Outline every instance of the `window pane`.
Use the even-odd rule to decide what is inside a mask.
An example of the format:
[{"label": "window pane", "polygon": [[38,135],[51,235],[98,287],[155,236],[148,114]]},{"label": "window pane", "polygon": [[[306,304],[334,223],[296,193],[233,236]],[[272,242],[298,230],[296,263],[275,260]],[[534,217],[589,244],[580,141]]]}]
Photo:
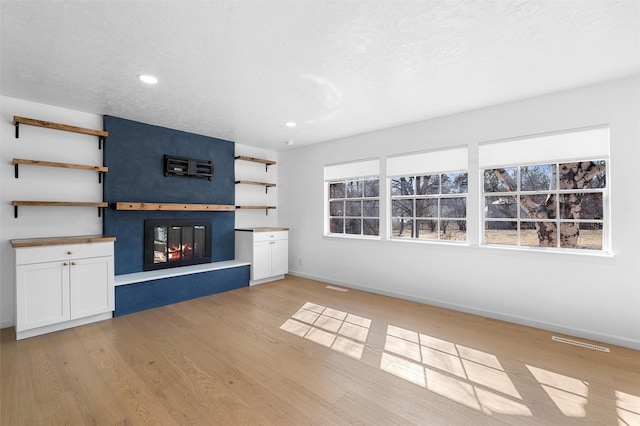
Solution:
[{"label": "window pane", "polygon": [[438,220],[417,220],[416,223],[417,233],[416,237],[420,239],[433,240],[438,240]]},{"label": "window pane", "polygon": [[391,196],[401,196],[414,195],[414,177],[397,177],[391,179]]},{"label": "window pane", "polygon": [[485,224],[485,231],[484,236],[485,244],[517,245],[518,238],[517,227],[517,222],[513,221],[506,222],[486,221]]},{"label": "window pane", "polygon": [[462,173],[456,173],[442,174],[441,176],[442,194],[456,194],[467,193],[468,183],[468,176],[466,172]]},{"label": "window pane", "polygon": [[332,218],[330,221],[330,232],[333,233],[340,233],[340,234],[344,232],[344,219],[340,218]]},{"label": "window pane", "polygon": [[517,190],[517,167],[509,167],[511,168],[487,169],[484,170],[484,193],[493,192],[512,192]]},{"label": "window pane", "polygon": [[351,180],[347,181],[346,188],[346,194],[347,198],[359,198],[363,196],[363,184],[361,179],[356,180]]},{"label": "window pane", "polygon": [[466,241],[466,220],[459,221],[455,220],[442,220],[440,226],[440,240],[461,241]]},{"label": "window pane", "polygon": [[345,206],[345,216],[358,216],[358,217],[362,216],[362,202],[363,201],[360,200],[356,201],[346,201]]},{"label": "window pane", "polygon": [[377,178],[370,178],[364,180],[364,197],[379,197],[379,179]]},{"label": "window pane", "polygon": [[521,209],[520,213],[522,218],[547,219],[555,219],[557,206],[556,200],[556,196],[552,194],[538,194],[534,195],[520,195]]},{"label": "window pane", "polygon": [[407,200],[392,200],[392,217],[413,217],[413,199],[409,199]]},{"label": "window pane", "polygon": [[377,200],[366,200],[364,201],[363,202],[363,216],[366,217],[379,217],[379,201]]},{"label": "window pane", "polygon": [[345,221],[345,234],[351,234],[360,235],[361,231],[362,219],[348,218]]},{"label": "window pane", "polygon": [[416,179],[417,193],[420,195],[434,195],[440,193],[440,175],[428,175],[424,176],[418,176]]},{"label": "window pane", "polygon": [[564,248],[590,249],[595,250],[602,250],[603,244],[603,224],[599,223],[583,223],[578,222],[574,223],[560,223],[560,245]]},{"label": "window pane", "polygon": [[376,236],[379,235],[379,220],[377,219],[364,219],[363,222],[363,234],[366,235],[372,235]]},{"label": "window pane", "polygon": [[559,164],[559,171],[560,189],[575,189],[598,188],[606,188],[606,162],[602,160],[597,161],[591,161],[564,163]]},{"label": "window pane", "polygon": [[438,218],[438,198],[428,198],[426,199],[416,199],[416,217],[429,217]]},{"label": "window pane", "polygon": [[392,236],[398,238],[412,238],[413,232],[413,220],[409,219],[392,219]]},{"label": "window pane", "polygon": [[521,223],[520,242],[521,246],[540,247],[557,247],[557,225],[553,222],[532,222],[524,221]]},{"label": "window pane", "polygon": [[337,198],[344,198],[345,196],[345,186],[344,182],[341,182],[337,183],[331,183],[330,186],[330,198],[334,199]]},{"label": "window pane", "polygon": [[344,201],[333,201],[331,202],[330,203],[330,216],[344,216]]},{"label": "window pane", "polygon": [[485,218],[517,218],[517,201],[515,196],[490,196],[485,198]]},{"label": "window pane", "polygon": [[588,219],[603,220],[603,197],[602,193],[576,193],[574,194],[561,194],[560,199],[560,207],[561,219]]},{"label": "window pane", "polygon": [[524,166],[520,168],[520,175],[521,191],[535,191],[554,190],[556,187],[556,180],[555,178],[556,164],[543,164],[545,165]]},{"label": "window pane", "polygon": [[466,198],[460,197],[455,198],[442,198],[440,201],[440,218],[466,218]]}]

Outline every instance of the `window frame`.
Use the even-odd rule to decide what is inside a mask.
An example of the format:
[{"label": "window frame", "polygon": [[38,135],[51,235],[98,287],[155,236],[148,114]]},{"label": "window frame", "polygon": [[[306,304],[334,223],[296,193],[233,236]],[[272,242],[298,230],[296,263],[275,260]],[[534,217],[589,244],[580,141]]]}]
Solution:
[{"label": "window frame", "polygon": [[[381,202],[380,191],[381,189],[380,184],[381,180],[379,175],[360,176],[325,180],[325,195],[324,199],[325,207],[325,230],[324,235],[328,237],[370,239],[378,240],[381,238],[380,231],[381,218],[380,211]],[[359,197],[348,197],[347,190],[348,183],[354,181],[362,181],[362,195]],[[364,201],[378,201],[378,216],[365,216]],[[378,191],[376,196],[366,196],[365,189],[365,180],[377,180]],[[351,215],[347,215],[347,201],[361,201],[360,216]],[[331,184],[345,183],[344,197],[331,198]],[[360,220],[360,234],[346,233],[348,219],[355,219]],[[364,233],[365,229],[364,220],[377,220],[378,224],[378,232],[374,235]],[[332,202],[340,202],[341,200],[344,204],[342,215],[332,215]],[[332,219],[343,219],[342,233],[332,232]]]},{"label": "window frame", "polygon": [[[402,241],[428,243],[445,244],[468,245],[469,241],[468,231],[469,215],[469,174],[468,169],[449,171],[436,171],[413,174],[408,174],[392,176],[387,176],[388,194],[387,222],[388,234],[387,238],[391,241]],[[411,223],[412,228],[410,237],[406,237],[394,236],[394,220],[406,218],[403,216],[394,216],[394,201],[400,201],[403,200],[412,200],[412,217],[405,216]],[[442,175],[450,175],[452,174],[465,174],[467,183],[465,192],[455,193],[442,193]],[[441,225],[443,221],[465,221],[465,240],[459,239],[443,239],[441,233]],[[464,217],[442,217],[441,201],[444,199],[464,199],[465,209],[465,213]],[[417,194],[417,186],[418,178],[423,178],[427,176],[438,176],[438,194],[431,194],[427,190],[425,194]],[[405,195],[393,195],[393,180],[401,178],[413,178],[413,194]],[[436,221],[436,238],[422,238],[416,237],[416,228],[418,225],[418,221]],[[417,216],[417,210],[416,205],[419,200],[436,200],[436,216]]]},{"label": "window frame", "polygon": [[[569,159],[558,159],[543,161],[528,162],[512,165],[500,165],[479,167],[479,181],[480,210],[479,219],[480,223],[479,232],[480,247],[541,251],[594,255],[611,255],[611,233],[610,172],[611,162],[609,156],[600,156],[592,158],[576,157]],[[606,183],[604,188],[591,188],[581,189],[577,188],[561,189],[559,168],[560,164],[587,162],[605,162],[604,174]],[[602,194],[602,219],[576,219],[562,218],[560,198],[563,194]],[[587,248],[562,247],[561,236],[561,223],[600,224],[602,228],[602,249]],[[529,223],[534,224],[538,222],[554,223],[556,228],[556,247],[522,245],[522,223]],[[551,165],[556,167],[554,189],[522,190],[521,169],[525,167],[540,166]],[[553,219],[523,217],[520,197],[524,195],[550,195],[555,196],[556,213]],[[485,182],[484,175],[486,170],[516,168],[517,191],[507,191],[485,192]],[[515,232],[517,233],[516,244],[486,243],[486,222],[516,222],[517,226]],[[487,197],[514,197],[516,201],[516,207],[515,217],[496,218],[488,217]]]}]

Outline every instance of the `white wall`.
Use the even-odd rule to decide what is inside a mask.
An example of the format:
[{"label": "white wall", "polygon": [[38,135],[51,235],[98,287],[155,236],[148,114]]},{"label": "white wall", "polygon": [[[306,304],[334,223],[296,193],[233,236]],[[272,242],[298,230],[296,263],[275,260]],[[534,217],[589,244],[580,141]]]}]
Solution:
[{"label": "white wall", "polygon": [[[640,348],[640,252],[638,170],[640,135],[638,120],[640,116],[640,78],[635,76],[601,84],[383,130],[280,153],[279,192],[279,223],[290,227],[290,272],[302,276],[432,304],[620,345]],[[479,247],[479,195],[479,173],[477,163],[479,142],[589,126],[610,123],[611,155],[609,164],[612,211],[612,235],[613,253],[611,257]],[[469,244],[465,246],[401,241],[371,241],[323,236],[323,165],[378,156],[381,160],[381,177],[384,177],[386,157],[393,154],[460,145],[469,145]],[[386,211],[386,200],[381,200],[381,211]],[[385,236],[386,224],[381,225],[381,234]]]},{"label": "white wall", "polygon": [[[264,186],[240,184],[236,185],[236,205],[268,205],[277,206],[279,185],[278,184],[278,157],[277,152],[235,143],[235,156],[245,156],[276,161],[276,165],[268,166],[266,170],[264,164],[239,160],[235,160],[235,180],[275,183],[277,187],[270,187],[266,192]],[[235,216],[235,228],[276,226],[278,222],[278,209],[269,210],[267,215],[264,210],[249,210],[237,209]]]},{"label": "white wall", "polygon": [[98,208],[50,207],[19,207],[19,218],[13,218],[12,200],[65,201],[102,201],[102,186],[98,182],[98,173],[91,171],[19,165],[19,179],[14,178],[13,158],[18,158],[90,165],[102,165],[102,151],[98,149],[98,137],[90,136],[24,125],[20,125],[20,139],[14,139],[13,115],[94,129],[102,130],[102,116],[91,114],[0,96],[0,263],[0,329],[14,324],[15,293],[14,276],[14,256],[9,240],[23,238],[102,234],[102,220],[98,216]]}]

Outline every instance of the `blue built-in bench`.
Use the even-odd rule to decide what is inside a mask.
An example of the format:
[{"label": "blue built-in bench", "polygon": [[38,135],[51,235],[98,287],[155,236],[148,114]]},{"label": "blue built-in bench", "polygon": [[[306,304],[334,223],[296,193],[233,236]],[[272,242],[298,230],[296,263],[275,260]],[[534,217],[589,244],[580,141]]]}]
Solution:
[{"label": "blue built-in bench", "polygon": [[249,263],[231,260],[198,265],[120,275],[115,276],[115,307],[114,316],[120,316],[144,310],[244,287],[249,286]]}]

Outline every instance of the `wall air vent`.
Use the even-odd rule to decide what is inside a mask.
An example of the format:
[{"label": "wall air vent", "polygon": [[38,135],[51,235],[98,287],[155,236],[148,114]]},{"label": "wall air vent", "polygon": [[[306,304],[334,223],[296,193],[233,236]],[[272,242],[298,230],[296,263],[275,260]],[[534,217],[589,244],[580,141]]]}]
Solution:
[{"label": "wall air vent", "polygon": [[199,178],[206,178],[211,181],[213,176],[214,170],[213,164],[211,161],[207,161],[177,157],[173,157],[168,155],[164,155],[164,176],[173,176]]}]

